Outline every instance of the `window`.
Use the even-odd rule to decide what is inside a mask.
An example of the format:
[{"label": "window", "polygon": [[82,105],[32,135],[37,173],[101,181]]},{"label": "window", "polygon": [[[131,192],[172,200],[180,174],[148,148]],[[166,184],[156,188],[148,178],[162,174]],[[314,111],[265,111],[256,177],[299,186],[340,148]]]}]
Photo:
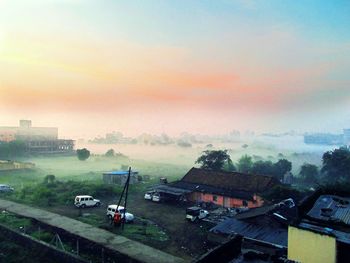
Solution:
[{"label": "window", "polygon": [[213,195],[213,201],[216,202],[217,202],[217,196],[215,195]]},{"label": "window", "polygon": [[242,201],[242,205],[245,207],[249,206],[248,205],[247,201],[243,200]]},{"label": "window", "polygon": [[94,199],[91,197],[88,199],[92,201]]}]

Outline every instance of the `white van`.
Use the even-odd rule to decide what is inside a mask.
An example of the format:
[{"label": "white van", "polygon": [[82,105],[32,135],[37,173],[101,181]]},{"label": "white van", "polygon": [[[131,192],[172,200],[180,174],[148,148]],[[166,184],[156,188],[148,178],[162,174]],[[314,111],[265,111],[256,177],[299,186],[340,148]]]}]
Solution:
[{"label": "white van", "polygon": [[79,208],[81,207],[81,208],[97,206],[100,206],[101,202],[99,201],[101,200],[95,199],[91,196],[87,195],[80,195],[75,197],[74,205]]},{"label": "white van", "polygon": [[[106,214],[108,218],[112,219],[113,218],[116,211],[118,207],[118,210],[121,215],[121,218],[123,218],[124,214],[124,210],[125,210],[123,206],[119,206],[119,207],[116,205],[114,204],[107,206],[107,214]],[[132,222],[134,219],[134,215],[130,213],[126,212],[125,213],[126,222]]]}]

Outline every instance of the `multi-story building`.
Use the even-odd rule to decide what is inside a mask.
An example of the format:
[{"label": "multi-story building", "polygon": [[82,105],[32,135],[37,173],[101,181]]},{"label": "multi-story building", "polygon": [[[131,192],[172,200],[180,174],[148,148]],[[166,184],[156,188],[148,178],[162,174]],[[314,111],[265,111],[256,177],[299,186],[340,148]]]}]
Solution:
[{"label": "multi-story building", "polygon": [[32,127],[32,123],[31,120],[20,120],[20,125],[17,127],[0,127],[0,141],[10,142],[11,141],[18,140],[22,141],[26,144],[26,148],[27,152],[32,153],[68,153],[74,151],[74,141],[72,140],[58,139],[58,128],[54,127]]}]

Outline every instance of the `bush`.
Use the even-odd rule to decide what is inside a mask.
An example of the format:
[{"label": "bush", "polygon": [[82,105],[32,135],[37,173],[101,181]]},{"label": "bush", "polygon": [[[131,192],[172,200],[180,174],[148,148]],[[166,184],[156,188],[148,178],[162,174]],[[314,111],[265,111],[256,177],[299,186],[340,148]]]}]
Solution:
[{"label": "bush", "polygon": [[79,160],[83,161],[87,160],[90,156],[90,151],[85,148],[81,149],[77,149],[77,156]]},{"label": "bush", "polygon": [[52,206],[58,204],[72,204],[75,196],[84,194],[91,195],[97,198],[103,196],[115,196],[121,192],[121,188],[118,188],[111,185],[99,184],[101,183],[85,182],[69,181],[65,182],[57,181],[57,180],[52,184],[48,184],[45,182],[35,186],[27,187],[22,189],[19,195],[20,199],[27,203],[32,203],[36,205],[43,206]]},{"label": "bush", "polygon": [[31,234],[31,236],[39,240],[43,241],[47,243],[51,242],[53,240],[54,236],[52,233],[44,231],[36,231]]},{"label": "bush", "polygon": [[262,195],[264,199],[273,202],[277,202],[281,201],[285,199],[292,198],[297,201],[301,199],[304,195],[303,193],[289,186],[283,185],[278,185],[272,188]]},{"label": "bush", "polygon": [[35,203],[44,205],[51,206],[57,201],[57,193],[51,189],[49,189],[47,185],[40,185],[36,190],[34,194],[32,199]]},{"label": "bush", "polygon": [[109,149],[105,154],[106,157],[114,157],[115,153],[114,149]]}]

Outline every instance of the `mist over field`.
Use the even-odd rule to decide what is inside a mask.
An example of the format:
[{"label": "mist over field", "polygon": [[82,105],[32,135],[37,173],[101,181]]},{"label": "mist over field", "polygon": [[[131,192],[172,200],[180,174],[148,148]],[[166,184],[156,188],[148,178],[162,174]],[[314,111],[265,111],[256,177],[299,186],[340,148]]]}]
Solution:
[{"label": "mist over field", "polygon": [[[78,141],[76,147],[89,149],[94,154],[103,155],[110,149],[123,154],[127,156],[131,159],[145,160],[149,162],[178,165],[189,167],[195,166],[195,162],[204,150],[228,150],[232,160],[235,162],[242,156],[246,154],[251,156],[256,160],[266,160],[275,161],[283,157],[289,159],[293,162],[293,172],[298,172],[299,167],[305,162],[313,163],[320,166],[322,156],[324,152],[335,149],[335,145],[317,145],[305,144],[303,136],[295,136],[284,136],[278,137],[260,136],[256,136],[236,139],[236,142],[216,142],[196,143],[189,147],[182,147],[175,144],[165,145],[129,144],[97,144]],[[248,147],[241,147],[246,144]]]}]

